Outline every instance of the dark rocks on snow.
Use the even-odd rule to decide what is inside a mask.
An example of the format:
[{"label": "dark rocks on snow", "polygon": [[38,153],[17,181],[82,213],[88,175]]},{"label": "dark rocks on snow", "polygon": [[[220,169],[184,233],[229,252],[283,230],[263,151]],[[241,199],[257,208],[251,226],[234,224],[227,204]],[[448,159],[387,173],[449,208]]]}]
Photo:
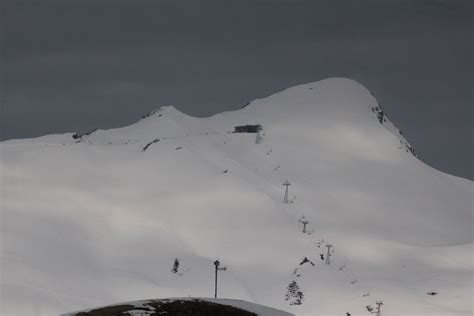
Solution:
[{"label": "dark rocks on snow", "polygon": [[136,306],[129,304],[116,305],[95,309],[85,312],[80,312],[73,315],[79,316],[109,316],[131,314],[135,314],[140,313],[144,315],[180,315],[184,316],[188,315],[199,316],[220,316],[224,315],[229,316],[257,316],[257,314],[238,308],[228,305],[200,300],[199,299],[187,300],[181,300],[154,300],[148,301],[142,306]]},{"label": "dark rocks on snow", "polygon": [[179,264],[179,259],[177,258],[175,258],[172,269],[171,268],[172,273],[176,273],[174,274],[178,273],[179,266],[180,262]]},{"label": "dark rocks on snow", "polygon": [[83,137],[84,136],[88,136],[93,133],[97,131],[98,129],[96,128],[87,132],[82,133],[78,133],[78,132],[72,135],[73,140],[74,139],[78,139]]},{"label": "dark rocks on snow", "polygon": [[289,301],[290,305],[301,305],[303,301],[304,297],[303,293],[300,289],[296,281],[292,280],[294,281],[291,281],[287,288],[287,292],[285,298],[286,301]]},{"label": "dark rocks on snow", "polygon": [[245,103],[242,107],[241,105],[241,109],[245,108],[246,107],[251,103],[249,102]]},{"label": "dark rocks on snow", "polygon": [[414,148],[411,146],[407,144],[407,152],[411,152],[410,153],[414,155],[412,156],[418,157]]},{"label": "dark rocks on snow", "polygon": [[142,151],[145,152],[151,145],[160,141],[159,139],[156,139],[148,143],[143,147]]},{"label": "dark rocks on snow", "polygon": [[310,263],[313,267],[314,266],[316,265],[306,257],[300,262],[299,266],[300,265],[302,265],[306,263]]},{"label": "dark rocks on snow", "polygon": [[156,113],[156,110],[153,110],[147,113],[142,116],[142,119],[144,119],[151,116],[155,113]]},{"label": "dark rocks on snow", "polygon": [[385,112],[379,107],[377,106],[373,107],[372,106],[372,111],[376,116],[380,123],[381,124],[382,124],[387,121]]}]

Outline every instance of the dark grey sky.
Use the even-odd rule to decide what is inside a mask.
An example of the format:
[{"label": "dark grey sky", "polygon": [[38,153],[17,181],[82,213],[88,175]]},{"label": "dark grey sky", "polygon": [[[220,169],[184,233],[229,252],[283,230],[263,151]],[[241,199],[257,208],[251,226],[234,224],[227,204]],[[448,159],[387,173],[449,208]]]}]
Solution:
[{"label": "dark grey sky", "polygon": [[336,76],[353,78],[367,87],[417,150],[421,159],[438,169],[473,180],[473,37],[473,1],[442,0],[251,0],[186,1],[172,0],[5,0],[1,2],[2,57],[0,68],[2,79],[2,101],[0,115],[0,139],[20,138],[88,129],[95,127],[108,128],[131,124],[143,113],[163,105],[171,104],[190,115],[205,116],[225,110],[235,109],[250,100],[276,92],[289,86]]}]

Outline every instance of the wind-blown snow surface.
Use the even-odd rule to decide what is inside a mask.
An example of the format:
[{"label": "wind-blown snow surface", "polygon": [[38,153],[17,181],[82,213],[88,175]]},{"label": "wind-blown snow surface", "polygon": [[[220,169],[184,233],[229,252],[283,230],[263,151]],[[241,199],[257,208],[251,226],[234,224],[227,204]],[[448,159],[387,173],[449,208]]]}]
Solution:
[{"label": "wind-blown snow surface", "polygon": [[[219,296],[246,300],[303,315],[370,315],[364,306],[383,300],[382,315],[472,315],[473,275],[473,182],[436,171],[406,151],[404,140],[381,124],[371,109],[378,103],[363,86],[349,79],[329,79],[291,88],[266,98],[255,100],[243,109],[206,118],[189,117],[172,107],[166,107],[130,126],[111,130],[102,130],[74,139],[71,134],[46,136],[41,138],[1,143],[1,299],[1,315],[49,315],[114,303],[152,297],[213,296],[214,261],[217,257],[229,270],[219,273]],[[230,133],[235,125],[262,124],[264,131],[263,142],[255,144],[255,134]],[[304,296],[302,305],[290,305],[294,298],[286,301],[287,286],[295,280]],[[321,261],[321,254],[326,255],[326,242],[334,245],[330,266]],[[290,204],[282,203],[284,190],[282,182],[290,180]],[[298,221],[303,214],[310,221],[305,235]],[[171,273],[175,257],[180,261],[178,273]],[[300,264],[305,256],[314,263]]]}]

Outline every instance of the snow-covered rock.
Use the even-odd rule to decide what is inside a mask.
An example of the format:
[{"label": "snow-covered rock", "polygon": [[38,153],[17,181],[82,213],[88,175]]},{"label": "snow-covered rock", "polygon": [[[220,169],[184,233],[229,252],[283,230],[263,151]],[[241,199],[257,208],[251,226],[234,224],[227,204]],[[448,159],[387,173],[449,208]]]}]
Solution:
[{"label": "snow-covered rock", "polygon": [[[374,109],[379,107],[374,97],[361,85],[349,79],[335,78],[297,86],[252,102],[242,109],[205,118],[190,117],[170,106],[161,108],[132,125],[118,129],[100,130],[74,138],[75,133],[1,142],[1,315],[48,315],[148,297],[211,296],[214,289],[214,260],[219,259],[229,269],[219,272],[219,296],[267,305],[301,315],[369,315],[367,308],[381,299],[383,315],[471,315],[473,283],[473,182],[437,171],[414,157],[404,144],[408,143],[388,120],[380,122]],[[259,124],[263,127],[259,145],[255,133],[233,133],[235,126]],[[293,304],[285,298],[293,280],[302,294],[302,304]],[[283,203],[284,180],[289,180],[289,203]],[[305,234],[299,221],[303,215],[309,222]],[[330,264],[326,264],[327,244],[332,244]],[[171,272],[176,257],[180,260],[179,273]],[[305,257],[315,264],[301,263]]]},{"label": "snow-covered rock", "polygon": [[[256,304],[249,302],[240,300],[226,299],[202,298],[172,298],[168,299],[163,299],[143,300],[116,304],[109,306],[101,307],[65,314],[62,316],[69,316],[95,314],[99,315],[103,311],[111,312],[119,309],[121,314],[127,314],[131,316],[160,315],[174,315],[169,313],[173,311],[173,307],[169,308],[170,305],[178,306],[182,306],[183,311],[187,312],[199,310],[199,305],[203,305],[210,304],[219,308],[220,306],[231,307],[247,312],[252,313],[257,316],[292,316],[292,314],[265,306]],[[217,311],[217,308],[211,308],[216,310],[215,315],[222,315],[222,310]],[[204,315],[201,311],[200,315]]]}]

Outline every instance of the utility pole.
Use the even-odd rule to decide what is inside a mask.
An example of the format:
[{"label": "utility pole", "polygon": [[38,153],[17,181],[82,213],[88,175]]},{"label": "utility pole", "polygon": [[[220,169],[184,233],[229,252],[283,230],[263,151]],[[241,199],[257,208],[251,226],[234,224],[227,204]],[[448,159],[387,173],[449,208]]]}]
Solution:
[{"label": "utility pole", "polygon": [[217,298],[217,279],[218,271],[226,271],[227,267],[225,265],[224,267],[220,267],[220,263],[219,260],[217,260],[214,262],[215,268],[215,298]]},{"label": "utility pole", "polygon": [[286,185],[285,193],[283,201],[283,203],[288,203],[288,188],[290,184],[288,180],[286,180],[283,184],[285,187]]},{"label": "utility pole", "polygon": [[376,304],[377,305],[376,316],[382,316],[381,311],[381,307],[383,304],[383,302],[381,301],[377,301]]},{"label": "utility pole", "polygon": [[328,244],[326,245],[327,249],[326,264],[329,265],[330,265],[330,255],[331,257],[330,248],[333,246],[330,244]]},{"label": "utility pole", "polygon": [[303,224],[303,231],[301,232],[306,233],[306,226],[309,222],[308,221],[305,217],[304,214],[299,221],[299,222]]}]

